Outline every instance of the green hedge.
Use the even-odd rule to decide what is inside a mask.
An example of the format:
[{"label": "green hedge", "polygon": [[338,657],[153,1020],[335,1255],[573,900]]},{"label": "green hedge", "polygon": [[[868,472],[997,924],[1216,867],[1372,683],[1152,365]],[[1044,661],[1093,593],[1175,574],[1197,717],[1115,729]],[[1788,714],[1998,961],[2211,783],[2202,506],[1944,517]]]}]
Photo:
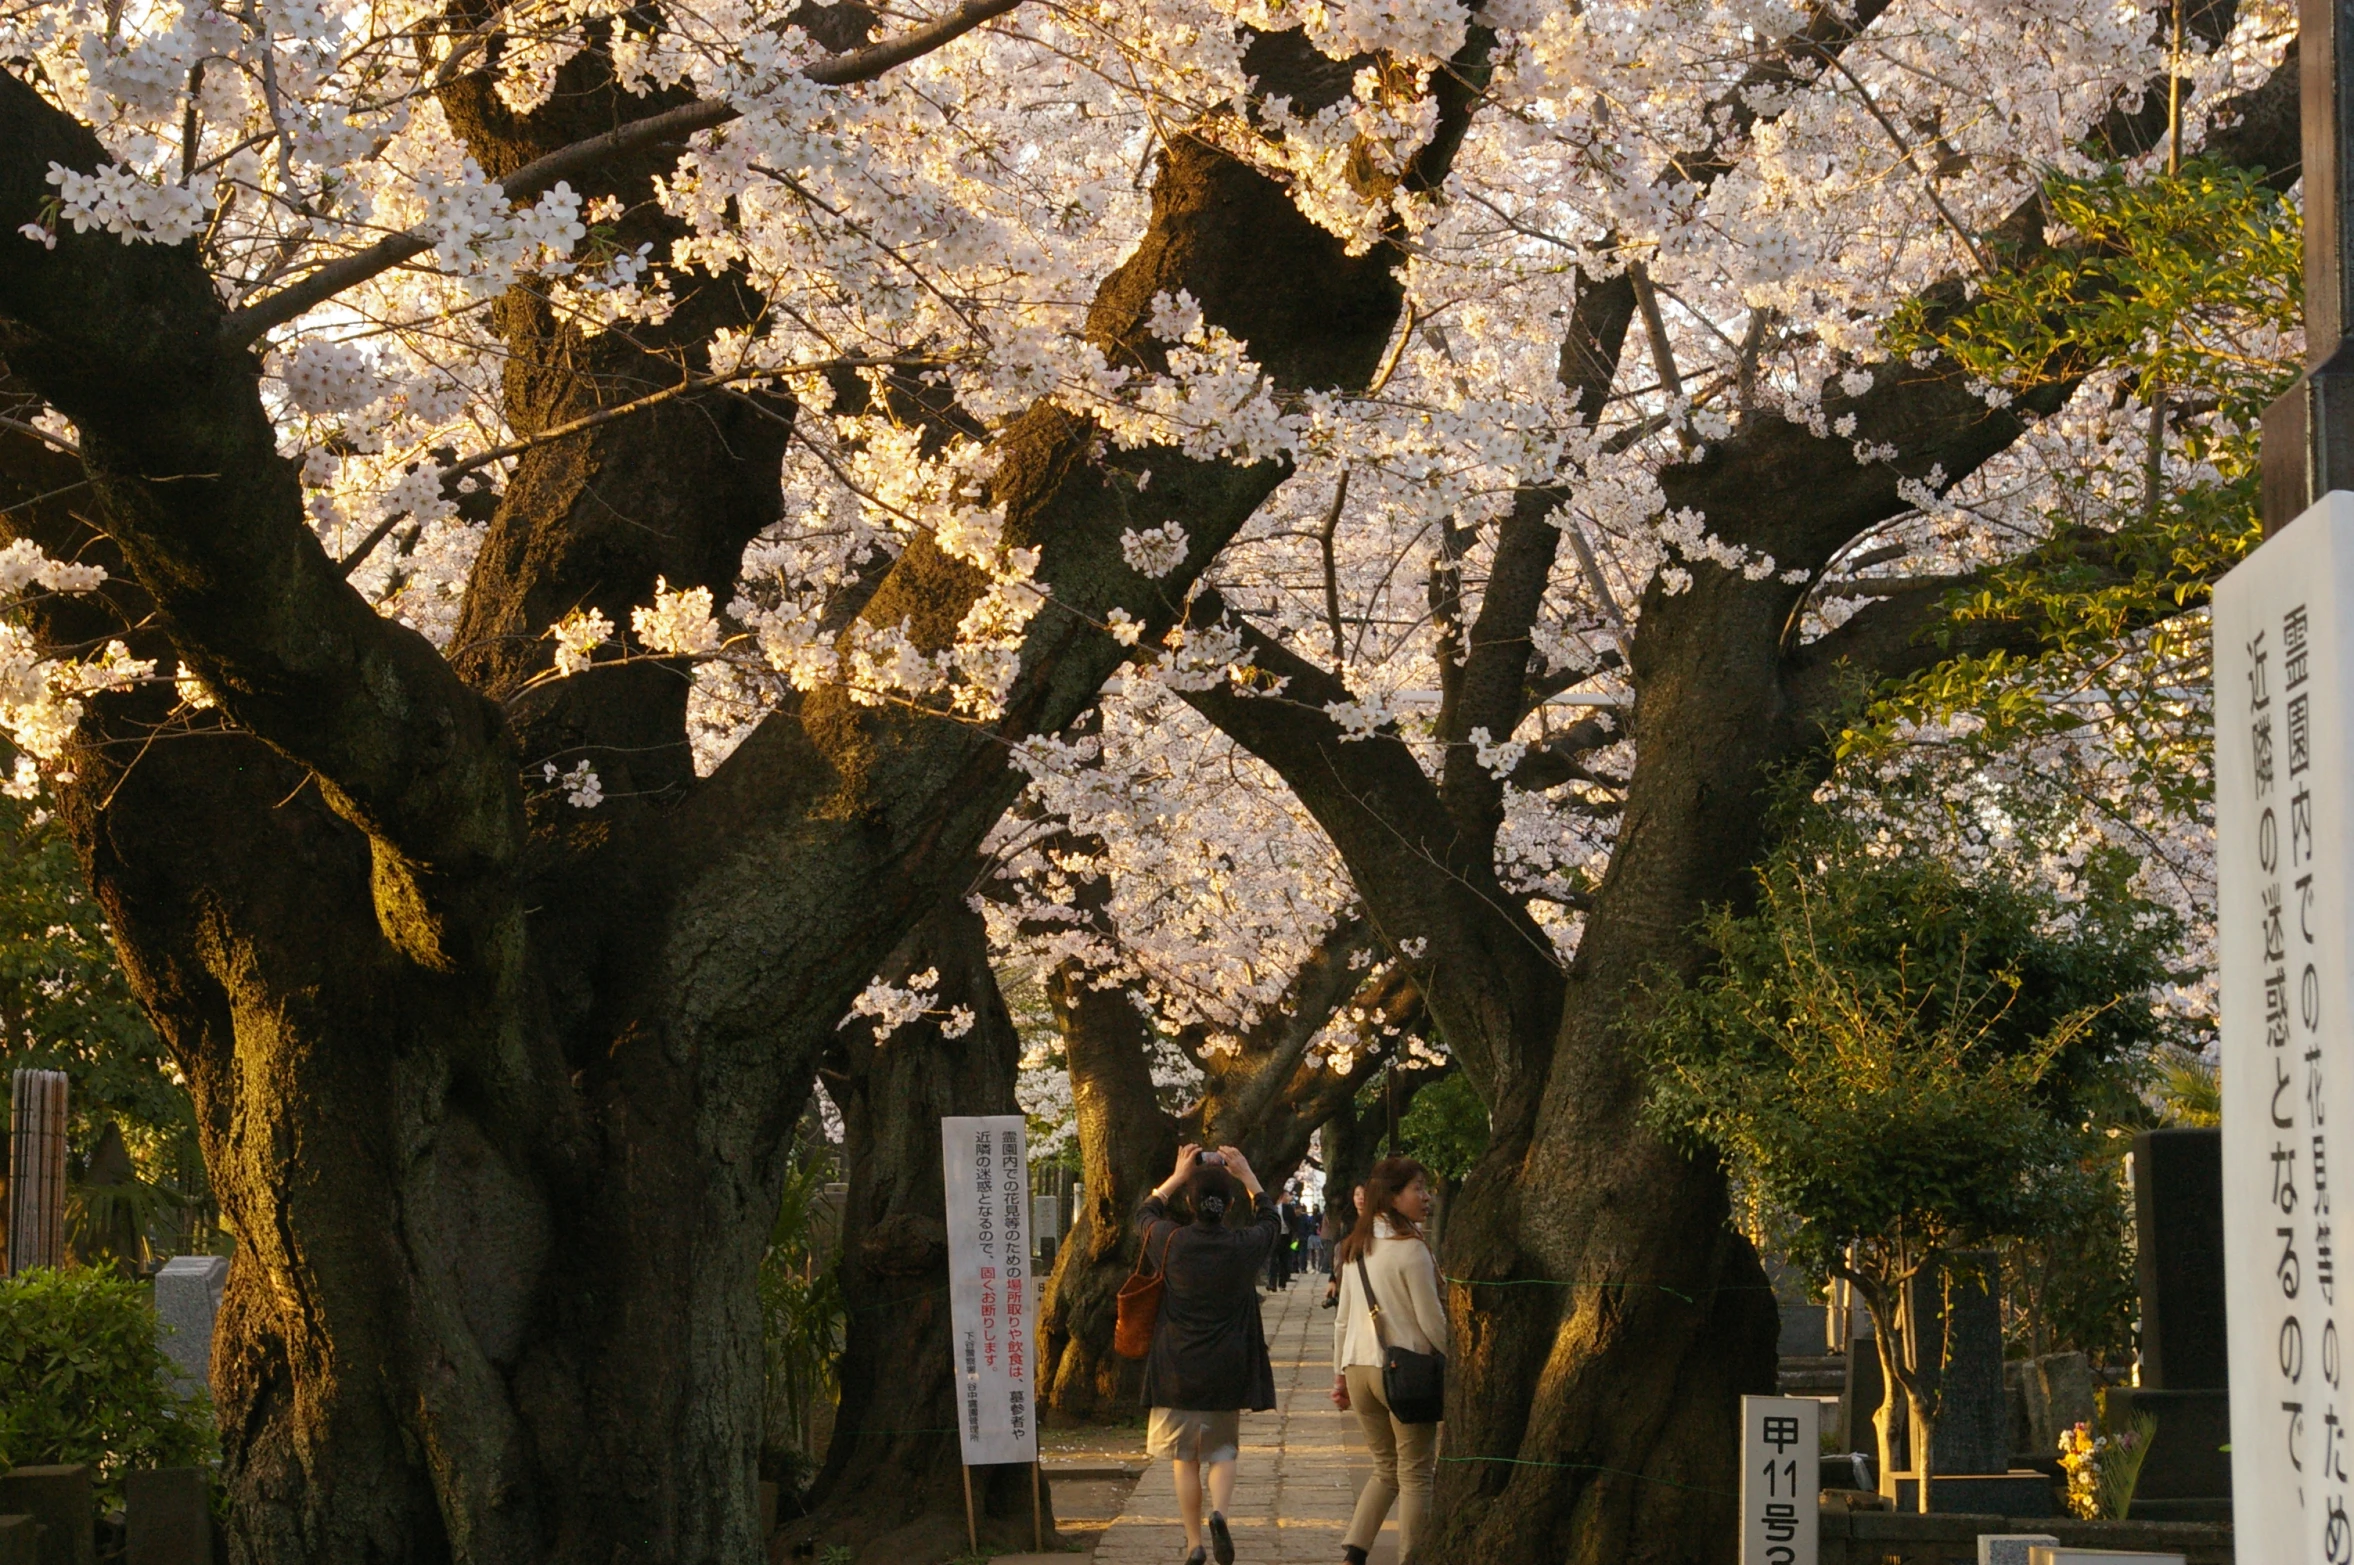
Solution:
[{"label": "green hedge", "polygon": [[182,1393],[158,1342],[156,1319],[145,1287],[96,1269],[34,1270],[0,1283],[0,1466],[87,1463],[107,1503],[118,1503],[122,1474],[134,1468],[209,1465],[216,1457],[216,1440],[208,1397]]}]

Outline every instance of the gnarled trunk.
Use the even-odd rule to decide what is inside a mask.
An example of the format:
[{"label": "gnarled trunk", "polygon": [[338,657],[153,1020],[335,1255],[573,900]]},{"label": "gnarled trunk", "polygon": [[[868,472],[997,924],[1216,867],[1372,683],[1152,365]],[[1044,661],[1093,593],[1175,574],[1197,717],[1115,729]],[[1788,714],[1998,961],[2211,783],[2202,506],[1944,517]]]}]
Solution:
[{"label": "gnarled trunk", "polygon": [[1051,1413],[1059,1419],[1080,1422],[1125,1419],[1141,1409],[1142,1364],[1112,1351],[1117,1292],[1136,1262],[1134,1214],[1143,1197],[1167,1174],[1178,1146],[1177,1126],[1161,1108],[1151,1074],[1152,1030],[1123,988],[1096,989],[1078,963],[1064,963],[1049,977],[1049,997],[1062,1039],[1073,1089],[1084,1193],[1073,1226],[1058,1254],[1040,1314],[1042,1379]]},{"label": "gnarled trunk", "polygon": [[[847,1543],[878,1559],[934,1558],[963,1550],[966,1537],[957,1428],[960,1405],[952,1351],[940,1121],[944,1116],[1013,1113],[1020,1043],[993,976],[983,920],[960,899],[950,899],[921,925],[885,970],[894,983],[930,968],[940,975],[936,1007],[877,1043],[865,1025],[848,1026],[825,1077],[844,1114],[849,1183],[839,1272],[847,1321],[836,1430],[811,1496],[812,1516],[789,1531],[795,1542]],[[1031,1548],[1033,1522],[1030,1468],[986,1467],[972,1474],[975,1508],[984,1541]],[[974,1013],[971,1030],[951,1039],[941,1024],[960,1005]],[[1053,1547],[1051,1511],[1043,1523]]]}]

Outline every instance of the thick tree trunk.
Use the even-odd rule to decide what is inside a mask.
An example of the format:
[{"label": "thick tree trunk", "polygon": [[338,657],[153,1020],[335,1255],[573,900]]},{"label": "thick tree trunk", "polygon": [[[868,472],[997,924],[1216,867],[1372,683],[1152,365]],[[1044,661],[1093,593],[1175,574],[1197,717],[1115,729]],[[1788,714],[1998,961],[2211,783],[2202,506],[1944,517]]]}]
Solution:
[{"label": "thick tree trunk", "polygon": [[[794,1543],[847,1544],[877,1559],[937,1559],[964,1549],[965,1530],[957,1423],[959,1410],[947,1293],[945,1207],[940,1122],[944,1116],[1017,1113],[1013,1086],[1022,1047],[992,974],[983,920],[960,899],[951,899],[923,923],[885,970],[894,982],[929,968],[939,972],[938,1012],[962,1005],[974,1012],[974,1027],[959,1038],[945,1036],[940,1013],[919,1018],[876,1043],[866,1026],[849,1026],[825,1079],[844,1113],[849,1183],[840,1272],[847,1324],[835,1434],[812,1492],[812,1516],[789,1531]],[[1029,1549],[1032,1539],[1031,1470],[1020,1466],[984,1468],[973,1473],[975,1505],[985,1540]]]},{"label": "thick tree trunk", "polygon": [[[1441,1541],[1424,1556],[1447,1565],[1512,1557],[1664,1563],[1732,1559],[1740,1394],[1773,1392],[1778,1317],[1766,1276],[1749,1244],[1732,1230],[1721,1174],[1670,1150],[1639,1126],[1644,1082],[1635,1039],[1644,983],[1655,971],[1693,973],[1701,960],[1690,929],[1704,904],[1746,896],[1745,874],[1762,846],[1768,768],[1792,742],[1775,656],[1787,595],[1711,569],[1683,596],[1649,595],[1635,649],[1638,755],[1618,844],[1572,967],[1551,1068],[1533,1114],[1494,1102],[1498,1137],[1448,1216],[1446,1271],[1471,1283],[1451,1289],[1461,1369],[1450,1398],[1452,1460],[1440,1474]],[[1557,1465],[1529,1466],[1480,1459],[1525,1455],[1537,1446]]]},{"label": "thick tree trunk", "polygon": [[1123,988],[1096,989],[1079,963],[1065,963],[1049,978],[1049,999],[1062,1038],[1073,1091],[1084,1195],[1071,1232],[1059,1253],[1041,1314],[1042,1374],[1050,1411],[1059,1421],[1096,1422],[1132,1417],[1141,1409],[1142,1365],[1112,1351],[1117,1291],[1136,1263],[1135,1211],[1145,1195],[1168,1173],[1178,1144],[1177,1126],[1160,1105],[1151,1074],[1152,1030]]}]

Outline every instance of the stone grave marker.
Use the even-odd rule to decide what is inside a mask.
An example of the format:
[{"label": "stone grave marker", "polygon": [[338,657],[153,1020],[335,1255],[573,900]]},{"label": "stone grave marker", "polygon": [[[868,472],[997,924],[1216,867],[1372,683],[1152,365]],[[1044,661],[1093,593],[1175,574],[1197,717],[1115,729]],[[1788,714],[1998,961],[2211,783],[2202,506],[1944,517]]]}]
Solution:
[{"label": "stone grave marker", "polygon": [[67,1136],[67,1077],[63,1071],[20,1069],[12,1072],[8,1244],[8,1271],[13,1275],[34,1267],[56,1267],[65,1264],[64,1228]]},{"label": "stone grave marker", "polygon": [[199,1388],[209,1386],[210,1353],[214,1326],[228,1272],[229,1260],[218,1256],[180,1256],[167,1261],[154,1280],[154,1300],[163,1352],[171,1359],[186,1385]]},{"label": "stone grave marker", "polygon": [[39,1524],[30,1515],[0,1515],[0,1565],[39,1565],[38,1546],[40,1533]]},{"label": "stone grave marker", "polygon": [[2048,1459],[2055,1455],[2061,1435],[2078,1423],[2094,1421],[2098,1412],[2091,1368],[2084,1353],[2050,1354],[2023,1365],[2023,1378],[2028,1417],[2030,1447],[2037,1456]]},{"label": "stone grave marker", "polygon": [[0,1476],[0,1515],[28,1515],[42,1529],[38,1554],[40,1565],[94,1565],[96,1512],[89,1468],[75,1464],[17,1467]]},{"label": "stone grave marker", "polygon": [[189,1467],[129,1472],[124,1479],[126,1538],[124,1565],[213,1565],[209,1475],[203,1468]]},{"label": "stone grave marker", "polygon": [[[1948,1256],[1943,1273],[1927,1269],[1912,1281],[1912,1309],[1920,1327],[1923,1378],[1937,1390],[1939,1409],[1933,1431],[1931,1510],[1936,1512],[2031,1517],[2052,1515],[2055,1502],[2050,1479],[2038,1471],[2011,1469],[2008,1406],[2004,1382],[1998,1263],[1994,1251],[1964,1251]],[[1880,1492],[1891,1497],[1899,1511],[1917,1510],[1917,1480],[1910,1471],[1884,1475]]]},{"label": "stone grave marker", "polygon": [[2030,1550],[2036,1546],[2057,1547],[2060,1541],[2055,1534],[1981,1534],[1977,1540],[1977,1565],[2029,1565]]},{"label": "stone grave marker", "polygon": [[2211,1128],[2144,1131],[2135,1137],[2134,1178],[2141,1315],[2140,1386],[2110,1391],[2110,1410],[2119,1418],[2148,1414],[2157,1422],[2134,1495],[2131,1520],[2221,1521],[2231,1516],[2230,1422],[2223,1247],[2223,1181],[2220,1133]]}]

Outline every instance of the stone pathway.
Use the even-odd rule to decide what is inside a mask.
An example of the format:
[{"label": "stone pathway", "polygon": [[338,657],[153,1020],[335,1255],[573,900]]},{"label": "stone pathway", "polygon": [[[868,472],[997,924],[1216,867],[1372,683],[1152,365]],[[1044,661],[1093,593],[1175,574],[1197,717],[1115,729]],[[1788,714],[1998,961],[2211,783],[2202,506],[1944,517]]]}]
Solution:
[{"label": "stone pathway", "polygon": [[[1279,1405],[1272,1412],[1244,1414],[1231,1522],[1239,1565],[1336,1565],[1358,1487],[1370,1473],[1354,1416],[1337,1411],[1330,1402],[1332,1313],[1318,1308],[1325,1278],[1311,1272],[1262,1302]],[[1094,1565],[1181,1565],[1186,1550],[1168,1461],[1150,1463],[1118,1519],[1106,1531],[1094,1555]],[[1395,1565],[1395,1512],[1372,1556],[1372,1565]]]}]

